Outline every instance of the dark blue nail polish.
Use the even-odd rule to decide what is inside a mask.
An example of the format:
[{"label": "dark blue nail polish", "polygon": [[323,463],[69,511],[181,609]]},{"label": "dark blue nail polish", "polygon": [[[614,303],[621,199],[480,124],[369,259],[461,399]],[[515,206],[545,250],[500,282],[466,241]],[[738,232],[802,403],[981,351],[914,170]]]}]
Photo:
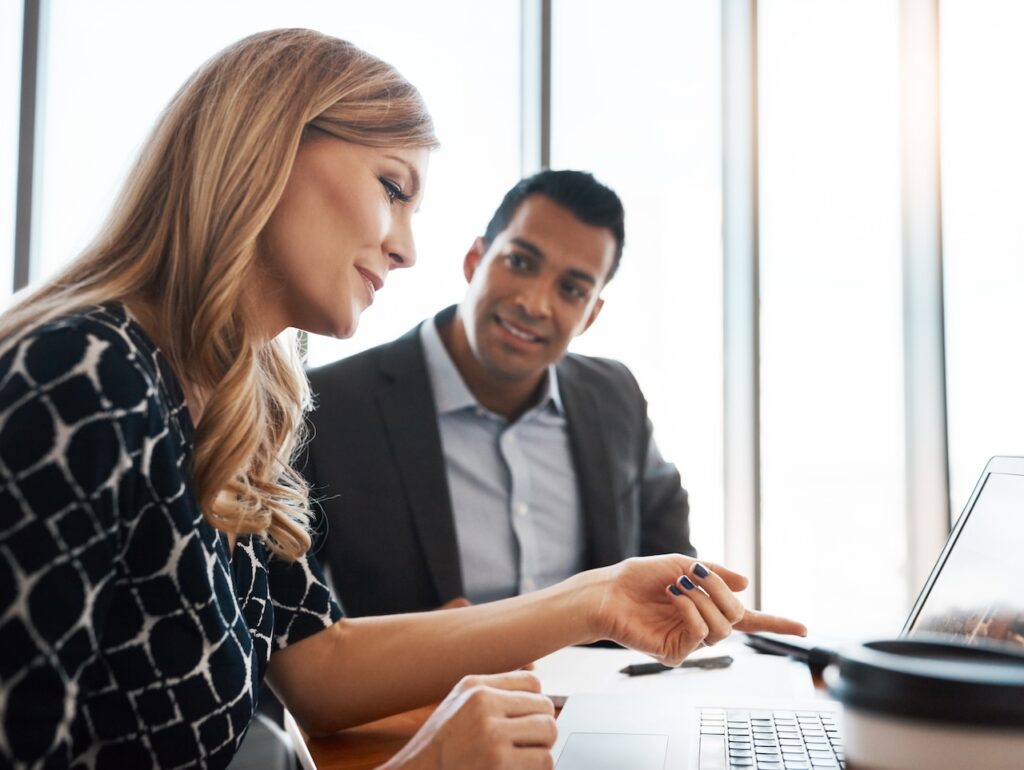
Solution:
[{"label": "dark blue nail polish", "polygon": [[681,596],[682,592],[674,583],[669,586],[669,592],[676,596]]},{"label": "dark blue nail polish", "polygon": [[687,590],[692,590],[696,587],[694,583],[690,580],[690,578],[685,575],[680,577],[678,582]]},{"label": "dark blue nail polish", "polygon": [[698,562],[693,565],[693,571],[701,578],[707,578],[710,574],[708,570],[705,566]]}]

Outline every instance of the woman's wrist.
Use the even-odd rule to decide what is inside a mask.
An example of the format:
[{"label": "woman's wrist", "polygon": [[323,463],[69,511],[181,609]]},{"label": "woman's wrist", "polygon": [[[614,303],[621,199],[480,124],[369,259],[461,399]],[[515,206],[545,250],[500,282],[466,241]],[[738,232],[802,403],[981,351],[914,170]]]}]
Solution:
[{"label": "woman's wrist", "polygon": [[574,626],[577,638],[574,644],[585,644],[595,642],[609,637],[604,608],[614,581],[609,567],[592,569],[575,575],[558,585],[565,588],[567,606],[564,610]]}]

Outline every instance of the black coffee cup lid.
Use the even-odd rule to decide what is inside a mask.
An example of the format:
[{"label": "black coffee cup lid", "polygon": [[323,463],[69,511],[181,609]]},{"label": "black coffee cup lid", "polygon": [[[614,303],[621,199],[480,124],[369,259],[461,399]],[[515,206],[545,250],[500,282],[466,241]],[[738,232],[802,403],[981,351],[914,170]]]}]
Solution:
[{"label": "black coffee cup lid", "polygon": [[914,638],[868,642],[842,650],[835,665],[826,670],[825,678],[830,694],[846,706],[880,714],[932,721],[1000,727],[1024,727],[1024,650],[994,644],[968,645],[943,637],[922,635]]}]

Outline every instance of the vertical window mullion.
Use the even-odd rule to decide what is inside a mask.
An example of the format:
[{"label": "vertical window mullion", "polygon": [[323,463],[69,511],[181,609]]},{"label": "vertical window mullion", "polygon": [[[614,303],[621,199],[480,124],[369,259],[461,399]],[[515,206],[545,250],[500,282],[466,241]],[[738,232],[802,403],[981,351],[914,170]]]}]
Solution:
[{"label": "vertical window mullion", "polygon": [[551,86],[551,31],[552,23],[551,0],[522,0],[521,11],[521,172],[524,177],[550,166]]},{"label": "vertical window mullion", "polygon": [[901,151],[904,356],[907,526],[908,538],[908,589],[912,595],[917,586],[923,585],[949,532],[950,510],[945,372],[939,125],[939,0],[900,0]]},{"label": "vertical window mullion", "polygon": [[33,271],[34,230],[36,219],[36,207],[37,151],[41,126],[39,118],[41,71],[43,48],[43,28],[44,0],[24,0],[18,151],[18,175],[16,193],[14,268],[14,291],[20,290],[30,282]]},{"label": "vertical window mullion", "polygon": [[755,608],[761,605],[760,528],[761,510],[760,489],[759,278],[759,234],[757,102],[757,0],[738,0],[722,3],[723,173],[724,398],[725,551],[727,564],[750,577],[750,602]]}]

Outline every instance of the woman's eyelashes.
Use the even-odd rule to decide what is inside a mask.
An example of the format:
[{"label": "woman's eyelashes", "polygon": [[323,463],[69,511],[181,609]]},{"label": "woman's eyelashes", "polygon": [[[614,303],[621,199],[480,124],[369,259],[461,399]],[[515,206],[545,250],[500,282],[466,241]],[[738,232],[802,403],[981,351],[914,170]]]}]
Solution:
[{"label": "woman's eyelashes", "polygon": [[390,203],[394,203],[396,200],[402,203],[407,203],[412,200],[412,196],[404,193],[400,185],[389,178],[381,176],[379,180],[383,187]]}]

